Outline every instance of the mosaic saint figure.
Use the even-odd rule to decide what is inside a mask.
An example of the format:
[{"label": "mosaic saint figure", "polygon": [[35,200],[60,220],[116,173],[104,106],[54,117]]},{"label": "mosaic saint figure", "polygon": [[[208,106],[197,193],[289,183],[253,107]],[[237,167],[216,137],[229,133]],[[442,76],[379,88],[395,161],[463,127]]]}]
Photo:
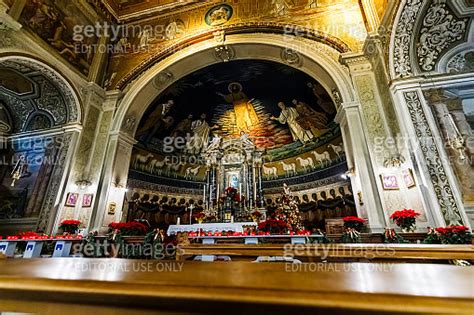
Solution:
[{"label": "mosaic saint figure", "polygon": [[317,111],[312,108],[307,104],[298,100],[294,99],[292,102],[298,112],[299,116],[297,119],[297,121],[303,129],[307,130],[311,130],[314,136],[317,137],[321,135],[327,128],[328,120],[327,116],[323,113]]},{"label": "mosaic saint figure", "polygon": [[151,113],[145,123],[137,132],[138,139],[146,134],[145,143],[149,142],[163,125],[167,124],[165,120],[168,116],[169,112],[174,105],[174,101],[170,99],[167,103],[157,106],[155,110]]},{"label": "mosaic saint figure", "polygon": [[304,144],[305,144],[313,140],[314,136],[311,131],[303,129],[297,121],[299,114],[295,108],[291,107],[287,107],[283,102],[279,102],[277,106],[281,109],[281,113],[278,118],[273,116],[270,118],[273,120],[278,121],[282,124],[288,124],[291,133],[294,141],[299,141]]},{"label": "mosaic saint figure", "polygon": [[242,84],[235,82],[229,85],[228,87],[230,94],[226,95],[221,93],[217,93],[219,96],[223,97],[226,102],[234,104],[234,108],[236,119],[236,125],[239,132],[244,131],[248,132],[250,130],[259,123],[259,119],[251,102],[247,96],[243,91]]},{"label": "mosaic saint figure", "polygon": [[207,116],[204,112],[198,120],[192,122],[191,129],[193,133],[192,137],[188,140],[186,151],[191,154],[199,154],[203,150],[207,148],[210,134],[211,130],[217,129],[219,126],[210,126],[206,120]]}]

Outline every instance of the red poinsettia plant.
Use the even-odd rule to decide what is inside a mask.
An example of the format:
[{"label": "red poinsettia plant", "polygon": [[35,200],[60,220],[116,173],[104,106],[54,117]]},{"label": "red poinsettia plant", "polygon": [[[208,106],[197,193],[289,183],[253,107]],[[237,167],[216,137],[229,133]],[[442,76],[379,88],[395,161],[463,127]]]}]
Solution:
[{"label": "red poinsettia plant", "polygon": [[264,232],[268,232],[272,234],[285,234],[288,228],[288,224],[285,222],[281,220],[271,219],[267,219],[266,221],[260,222],[258,226],[258,230]]},{"label": "red poinsettia plant", "polygon": [[226,194],[227,198],[228,198],[236,202],[240,202],[241,200],[240,194],[239,194],[237,189],[233,187],[229,187],[225,189]]},{"label": "red poinsettia plant", "polygon": [[81,221],[77,220],[63,220],[60,225],[59,227],[62,231],[64,235],[64,233],[72,234],[76,234],[79,228],[79,226],[81,223]]},{"label": "red poinsettia plant", "polygon": [[39,238],[41,235],[35,232],[31,231],[27,231],[25,232],[21,232],[18,234],[18,238],[23,239],[21,240],[34,239]]},{"label": "red poinsettia plant", "polygon": [[343,218],[344,223],[344,227],[347,229],[354,229],[359,232],[361,231],[366,221],[365,219],[360,218],[353,216],[347,216]]},{"label": "red poinsettia plant", "polygon": [[468,228],[464,226],[458,225],[454,225],[456,226],[441,227],[434,229],[428,227],[428,232],[427,236],[424,241],[424,243],[433,244],[471,244],[472,235]]},{"label": "red poinsettia plant", "polygon": [[111,232],[115,232],[123,236],[132,236],[145,235],[147,232],[148,228],[144,224],[137,222],[114,222],[109,224],[109,228]]},{"label": "red poinsettia plant", "polygon": [[416,218],[421,214],[411,209],[402,209],[404,210],[399,210],[394,212],[390,217],[390,219],[392,219],[396,225],[400,227],[404,230],[414,230],[416,222]]}]

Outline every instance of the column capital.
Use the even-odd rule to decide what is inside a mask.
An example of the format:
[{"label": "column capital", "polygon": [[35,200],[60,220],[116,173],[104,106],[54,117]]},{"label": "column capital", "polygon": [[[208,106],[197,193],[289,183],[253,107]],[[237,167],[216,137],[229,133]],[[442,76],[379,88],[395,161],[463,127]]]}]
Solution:
[{"label": "column capital", "polygon": [[347,122],[346,121],[347,117],[346,116],[347,112],[352,111],[359,111],[360,107],[361,106],[359,102],[344,102],[346,103],[341,103],[341,105],[336,115],[335,120],[338,124],[343,125]]},{"label": "column capital", "polygon": [[341,54],[340,59],[340,63],[349,67],[351,73],[372,71],[372,66],[369,60],[365,55],[364,53],[358,53],[351,52],[347,53]]}]

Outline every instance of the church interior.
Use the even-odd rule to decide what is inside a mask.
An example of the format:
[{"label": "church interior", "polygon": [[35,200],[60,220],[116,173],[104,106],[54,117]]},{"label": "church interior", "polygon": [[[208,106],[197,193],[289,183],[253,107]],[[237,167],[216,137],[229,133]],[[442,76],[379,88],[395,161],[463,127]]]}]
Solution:
[{"label": "church interior", "polygon": [[290,314],[474,314],[474,241],[474,0],[0,0],[0,314]]}]

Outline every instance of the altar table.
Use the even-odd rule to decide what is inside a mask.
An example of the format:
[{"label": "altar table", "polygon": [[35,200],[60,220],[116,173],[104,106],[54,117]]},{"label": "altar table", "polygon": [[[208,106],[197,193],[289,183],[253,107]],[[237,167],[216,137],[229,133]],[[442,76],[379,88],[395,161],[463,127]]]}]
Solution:
[{"label": "altar table", "polygon": [[236,223],[207,223],[187,225],[170,225],[167,231],[167,235],[174,235],[178,233],[189,232],[198,232],[201,230],[208,232],[220,232],[224,231],[239,232],[244,232],[244,227],[257,227],[257,223],[253,222],[240,222]]}]

